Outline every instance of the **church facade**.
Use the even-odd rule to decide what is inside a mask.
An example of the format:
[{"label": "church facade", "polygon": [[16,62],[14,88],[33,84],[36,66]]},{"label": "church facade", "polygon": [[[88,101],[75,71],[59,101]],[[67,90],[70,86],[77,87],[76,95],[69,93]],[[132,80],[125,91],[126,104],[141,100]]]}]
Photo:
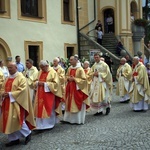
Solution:
[{"label": "church facade", "polygon": [[[104,34],[108,32],[106,21],[108,15],[112,16],[113,20],[113,34],[121,40],[125,47],[129,50],[132,55],[134,55],[134,42],[132,36],[133,36],[131,28],[131,12],[135,18],[142,18],[142,0],[32,0],[34,1],[26,0],[0,0],[0,59],[4,60],[7,65],[7,61],[14,60],[16,55],[21,55],[21,61],[25,64],[25,60],[29,58],[33,59],[36,64],[37,65],[40,60],[43,59],[50,61],[55,57],[60,57],[65,58],[78,53],[78,31],[86,33],[94,29],[96,24],[97,20],[101,20],[103,26],[103,30]],[[141,40],[141,46],[139,50],[142,50],[143,44],[142,46],[143,40]]]}]

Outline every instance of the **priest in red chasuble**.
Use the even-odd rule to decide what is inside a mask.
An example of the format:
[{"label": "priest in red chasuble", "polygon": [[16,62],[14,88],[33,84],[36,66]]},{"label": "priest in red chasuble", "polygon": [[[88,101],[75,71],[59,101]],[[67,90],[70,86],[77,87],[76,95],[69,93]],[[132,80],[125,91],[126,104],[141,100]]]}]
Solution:
[{"label": "priest in red chasuble", "polygon": [[0,125],[0,131],[6,134],[8,134],[8,138],[9,142],[5,144],[7,147],[10,146],[14,145],[19,144],[20,140],[21,137],[25,137],[25,144],[27,144],[31,139],[31,130],[35,128],[35,125],[32,106],[29,94],[29,91],[26,80],[22,73],[17,72],[17,68],[16,63],[12,62],[8,64],[8,69],[10,74],[9,76],[4,83],[0,92],[1,96],[1,100],[2,106],[1,104]]},{"label": "priest in red chasuble", "polygon": [[71,66],[68,70],[66,76],[67,83],[66,88],[66,93],[65,97],[66,105],[64,117],[64,121],[66,122],[80,124],[84,124],[85,121],[86,109],[87,108],[89,107],[88,96],[88,87],[87,85],[85,73],[82,67],[78,65],[77,64],[78,60],[76,57],[72,56],[70,58],[70,62]]},{"label": "priest in red chasuble", "polygon": [[53,68],[49,67],[49,65],[46,61],[42,60],[41,59],[40,66],[41,70],[39,72],[37,81],[34,84],[35,88],[37,88],[37,89],[34,106],[34,111],[36,119],[36,129],[41,130],[46,129],[50,129],[54,127],[55,123],[57,123],[58,119],[57,119],[56,115],[61,115],[61,103],[62,93],[59,81],[58,76],[56,72]]}]

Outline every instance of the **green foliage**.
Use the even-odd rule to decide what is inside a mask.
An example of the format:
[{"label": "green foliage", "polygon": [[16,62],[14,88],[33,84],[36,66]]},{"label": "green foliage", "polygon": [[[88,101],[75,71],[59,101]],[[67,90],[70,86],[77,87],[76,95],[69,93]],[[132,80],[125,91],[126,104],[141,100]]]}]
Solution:
[{"label": "green foliage", "polygon": [[[67,71],[70,66],[70,60],[67,58],[60,58],[63,65],[64,63],[64,67],[66,73]],[[87,59],[86,60],[84,56],[81,60],[80,58],[80,62],[83,67],[83,64],[85,61],[89,61]],[[53,63],[51,62],[49,63],[51,67],[53,67]]]},{"label": "green foliage", "polygon": [[138,26],[142,26],[142,27],[146,28],[147,24],[148,26],[148,21],[145,19],[144,19],[138,18],[140,19],[135,19],[133,23]]},{"label": "green foliage", "polygon": [[145,35],[144,42],[147,43],[150,41],[150,25],[148,25],[145,29]]}]

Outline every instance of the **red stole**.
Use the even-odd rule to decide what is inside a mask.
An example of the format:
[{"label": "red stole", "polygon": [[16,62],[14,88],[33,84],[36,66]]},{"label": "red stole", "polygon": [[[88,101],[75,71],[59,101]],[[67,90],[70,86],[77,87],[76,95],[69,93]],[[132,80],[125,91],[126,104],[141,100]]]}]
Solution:
[{"label": "red stole", "polygon": [[[73,98],[79,110],[81,110],[83,101],[88,97],[88,96],[81,91],[82,90],[77,90],[75,81],[71,81],[70,83],[70,80],[67,84],[66,89],[66,98],[68,101],[68,106],[67,110],[70,111],[72,100]],[[70,72],[70,76],[74,76],[75,78],[76,70],[77,69],[71,69]]]},{"label": "red stole", "polygon": [[53,69],[57,72],[59,70],[57,69]]},{"label": "red stole", "polygon": [[[134,66],[133,75],[132,73],[133,77],[134,77],[138,76],[138,72],[136,71],[139,66],[141,66],[141,64],[136,65],[138,66]],[[135,69],[135,67],[136,67],[136,68]]]},{"label": "red stole", "polygon": [[[44,90],[44,86],[38,86],[38,104],[37,108],[38,106],[37,111],[38,109],[37,113],[38,112],[36,117],[41,118],[43,118],[43,109],[44,107],[46,111],[48,116],[50,117],[51,115],[52,110],[54,105],[55,95],[51,92],[45,92]],[[46,82],[46,79],[49,72],[42,72],[40,76],[39,81]]]},{"label": "red stole", "polygon": [[85,74],[87,74],[88,70],[86,69],[84,69]]},{"label": "red stole", "polygon": [[[4,99],[4,100],[2,104],[2,108],[3,122],[3,131],[5,134],[5,131],[7,123],[9,111],[10,105],[11,104],[10,99],[9,97],[5,98]],[[17,111],[18,118],[20,126],[21,125],[22,126],[24,119],[25,118],[28,116],[28,112],[26,110],[25,111],[23,107],[19,105],[20,109],[20,111]],[[15,78],[10,78],[6,81],[5,88],[5,92],[11,92],[13,82]],[[29,128],[30,129],[36,128],[30,124],[30,123],[26,121],[26,123]],[[16,102],[11,103],[13,104],[13,108],[14,107],[16,106],[12,103],[15,103]]]},{"label": "red stole", "polygon": [[[4,100],[2,104],[2,108],[3,122],[3,131],[4,133],[6,128],[8,116],[9,112],[8,114],[10,105],[11,101],[10,103],[10,98],[8,97],[6,98],[4,98]],[[10,92],[12,87],[12,84],[14,80],[14,78],[9,78],[6,83],[5,86],[5,92]]]}]

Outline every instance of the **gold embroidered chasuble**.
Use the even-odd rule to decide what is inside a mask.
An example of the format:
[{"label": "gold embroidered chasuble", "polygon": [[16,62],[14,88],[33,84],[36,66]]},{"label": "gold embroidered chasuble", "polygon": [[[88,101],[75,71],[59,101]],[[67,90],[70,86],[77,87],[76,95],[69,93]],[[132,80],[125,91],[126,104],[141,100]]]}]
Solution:
[{"label": "gold embroidered chasuble", "polygon": [[135,67],[133,70],[132,74],[132,78],[134,78],[134,81],[131,86],[130,91],[131,102],[133,103],[137,103],[142,100],[144,99],[145,102],[149,103],[150,101],[150,89],[149,82],[147,74],[146,68],[143,64],[139,62]]},{"label": "gold embroidered chasuble", "polygon": [[34,87],[33,86],[33,82],[37,79],[38,73],[38,71],[36,67],[34,66],[33,65],[30,69],[26,69],[23,73],[25,77],[27,74],[28,78],[26,78],[27,80],[27,82],[30,88],[33,89]]},{"label": "gold embroidered chasuble", "polygon": [[[85,103],[88,109],[89,105],[89,101],[87,97],[88,97],[88,87],[87,85],[85,73],[82,67],[80,67],[74,68],[70,67],[67,72],[66,74],[66,78],[73,74],[74,76],[76,87],[72,86],[73,87],[69,86],[71,87],[67,86],[70,84],[75,85],[73,84],[68,82],[66,86],[66,96],[65,100],[66,106],[66,110],[73,113],[76,113],[80,111],[79,107],[81,108],[82,103]],[[79,93],[78,95],[82,97],[79,98],[74,99],[76,98],[74,97],[78,96],[73,93],[69,92],[70,88],[74,88],[75,89],[70,91],[74,92],[74,91]],[[72,98],[72,99],[69,98],[73,97]]]},{"label": "gold embroidered chasuble", "polygon": [[[95,63],[92,67],[89,74],[93,79],[91,84],[90,93],[89,97],[92,103],[99,103],[105,101],[103,100],[107,100],[109,103],[111,100],[112,84],[112,76],[110,72],[110,70],[108,66],[105,62],[101,61],[99,63]],[[93,76],[94,72],[98,72],[98,77]]]},{"label": "gold embroidered chasuble", "polygon": [[123,64],[125,65],[120,65],[118,69],[117,70],[116,78],[118,79],[117,87],[116,90],[116,94],[120,96],[126,96],[124,95],[128,94],[129,90],[130,86],[129,88],[130,84],[132,75],[132,70],[131,66],[127,63]]},{"label": "gold embroidered chasuble", "polygon": [[59,80],[59,82],[61,86],[62,94],[64,100],[65,92],[65,71],[59,64],[56,69],[55,67],[54,69],[57,73]]},{"label": "gold embroidered chasuble", "polygon": [[[35,128],[35,124],[33,112],[33,109],[29,94],[29,91],[26,80],[22,73],[17,72],[15,77],[12,83],[12,86],[10,91],[12,95],[15,100],[15,102],[10,102],[10,100],[8,101],[9,105],[8,111],[4,113],[7,114],[7,121],[5,129],[5,131],[3,131],[4,119],[3,112],[2,113],[0,117],[0,123],[1,121],[0,127],[0,131],[6,134],[10,134],[21,129],[22,125],[23,118],[27,124],[30,130]],[[8,78],[4,83],[2,88],[1,90],[1,94],[5,91],[5,87],[7,89],[6,85]],[[22,114],[24,116],[21,116],[21,112]],[[3,104],[2,102],[2,106],[3,108]],[[7,86],[9,86],[8,84]],[[4,100],[5,102],[5,99]]]},{"label": "gold embroidered chasuble", "polygon": [[1,70],[0,72],[0,90],[2,87],[2,85],[4,81],[4,76]]},{"label": "gold embroidered chasuble", "polygon": [[[49,67],[48,74],[47,73],[46,79],[42,79],[45,80],[46,80],[46,82],[50,90],[50,92],[54,94],[55,95],[55,99],[56,101],[56,97],[61,99],[62,97],[62,93],[60,84],[58,76],[55,70],[51,67]],[[36,118],[38,115],[37,116],[38,112],[38,111],[42,111],[40,110],[38,110],[38,105],[40,104],[39,101],[40,99],[38,97],[38,93],[39,91],[37,90],[35,98],[34,107],[34,111]],[[56,107],[56,102],[55,104],[55,112],[59,115],[63,114],[62,113],[61,108],[61,103],[59,103]],[[44,106],[43,105],[42,114],[42,118],[49,118],[50,116],[48,115],[46,110]],[[42,71],[39,71],[38,77],[36,81],[43,80],[41,79],[40,78],[40,77],[42,73]],[[35,88],[37,87],[36,82],[34,84]],[[51,100],[50,98],[49,100]]]}]

